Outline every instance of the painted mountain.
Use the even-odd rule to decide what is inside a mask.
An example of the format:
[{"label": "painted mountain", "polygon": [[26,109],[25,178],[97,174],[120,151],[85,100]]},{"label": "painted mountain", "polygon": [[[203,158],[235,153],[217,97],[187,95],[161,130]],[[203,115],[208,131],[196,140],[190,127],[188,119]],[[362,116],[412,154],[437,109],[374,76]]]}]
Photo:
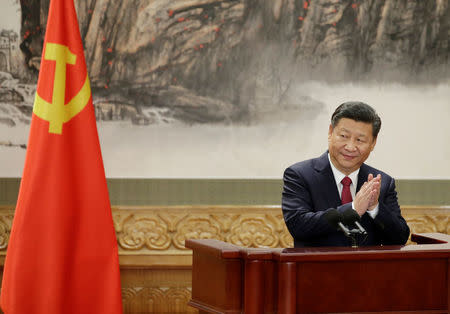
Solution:
[{"label": "painted mountain", "polygon": [[[292,86],[304,80],[319,80],[331,82],[361,81],[433,84],[450,79],[449,49],[450,9],[448,0],[225,0],[77,0],[76,5],[94,97],[98,120],[125,120],[138,125],[169,123],[176,121],[193,125],[200,123],[234,123],[253,124],[269,119],[282,119],[288,117],[290,112],[321,106],[317,101],[291,92]],[[0,100],[1,104],[0,124],[10,125],[29,120],[45,30],[49,0],[34,1],[20,0],[22,17],[21,32],[18,37],[3,31],[0,55]],[[13,43],[19,46],[20,53],[13,56],[8,50]]]}]

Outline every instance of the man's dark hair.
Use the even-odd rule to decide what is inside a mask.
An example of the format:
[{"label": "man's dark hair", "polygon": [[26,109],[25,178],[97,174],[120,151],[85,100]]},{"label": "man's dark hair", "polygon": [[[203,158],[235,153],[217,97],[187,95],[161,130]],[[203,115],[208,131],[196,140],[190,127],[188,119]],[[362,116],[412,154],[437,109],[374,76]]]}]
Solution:
[{"label": "man's dark hair", "polygon": [[381,119],[373,108],[367,104],[362,102],[349,101],[344,103],[337,107],[331,118],[331,124],[333,128],[337,125],[341,118],[347,118],[353,120],[372,124],[372,133],[374,138],[376,138],[380,130],[381,126]]}]

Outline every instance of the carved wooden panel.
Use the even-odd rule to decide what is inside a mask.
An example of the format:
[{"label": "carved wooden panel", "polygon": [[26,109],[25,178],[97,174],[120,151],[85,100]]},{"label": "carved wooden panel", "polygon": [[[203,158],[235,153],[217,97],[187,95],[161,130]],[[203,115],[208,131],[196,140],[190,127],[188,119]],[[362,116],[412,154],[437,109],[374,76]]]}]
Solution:
[{"label": "carved wooden panel", "polygon": [[[198,313],[187,305],[191,292],[191,251],[184,248],[184,241],[188,238],[202,239],[212,238],[247,247],[292,247],[293,241],[284,223],[280,206],[153,206],[151,207],[116,207],[112,209],[118,244],[121,269],[122,292],[124,313]],[[401,211],[413,233],[437,232],[450,234],[450,207],[409,207],[404,206]],[[0,257],[2,261],[6,253],[14,212],[13,206],[2,206],[0,210]]]},{"label": "carved wooden panel", "polygon": [[194,309],[187,306],[187,303],[190,299],[191,295],[191,291],[190,287],[177,288],[163,287],[158,288],[138,287],[122,288],[122,295],[124,311],[126,313],[199,313]]},{"label": "carved wooden panel", "polygon": [[181,207],[173,206],[174,207],[134,208],[113,208],[113,214],[119,247],[119,252],[145,252],[162,250],[174,254],[186,251],[184,244],[185,239],[190,238],[202,239],[209,238],[218,239],[242,246],[251,247],[283,247],[292,246],[293,242],[283,220],[280,207],[262,207],[218,206],[214,207],[204,206]]}]

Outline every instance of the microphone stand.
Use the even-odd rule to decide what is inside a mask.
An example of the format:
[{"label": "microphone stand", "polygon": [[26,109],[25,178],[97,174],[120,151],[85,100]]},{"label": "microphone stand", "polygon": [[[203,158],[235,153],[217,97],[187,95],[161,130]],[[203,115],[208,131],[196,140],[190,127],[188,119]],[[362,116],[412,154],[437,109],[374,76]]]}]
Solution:
[{"label": "microphone stand", "polygon": [[358,246],[357,236],[363,234],[360,229],[354,228],[356,229],[349,229],[349,235],[346,236],[351,240],[351,247],[353,248],[357,248]]}]

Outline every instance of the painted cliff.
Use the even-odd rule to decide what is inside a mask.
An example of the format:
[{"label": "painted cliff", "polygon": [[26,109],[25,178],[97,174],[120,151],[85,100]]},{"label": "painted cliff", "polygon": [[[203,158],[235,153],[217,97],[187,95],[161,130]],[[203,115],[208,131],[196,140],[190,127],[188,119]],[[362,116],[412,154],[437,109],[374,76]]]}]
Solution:
[{"label": "painted cliff", "polygon": [[[321,105],[314,100],[291,92],[298,81],[321,80],[330,82],[355,81],[392,81],[404,83],[436,83],[449,80],[450,74],[449,52],[450,12],[448,0],[409,1],[405,0],[225,0],[150,0],[87,0],[75,1],[93,90],[98,120],[128,120],[135,124],[169,123],[178,120],[188,124],[207,123],[255,123],[267,119],[281,119],[289,116],[291,111],[304,111]],[[36,81],[45,30],[48,0],[35,1],[21,0],[22,22],[20,47],[28,70],[17,78],[32,83]]]}]

